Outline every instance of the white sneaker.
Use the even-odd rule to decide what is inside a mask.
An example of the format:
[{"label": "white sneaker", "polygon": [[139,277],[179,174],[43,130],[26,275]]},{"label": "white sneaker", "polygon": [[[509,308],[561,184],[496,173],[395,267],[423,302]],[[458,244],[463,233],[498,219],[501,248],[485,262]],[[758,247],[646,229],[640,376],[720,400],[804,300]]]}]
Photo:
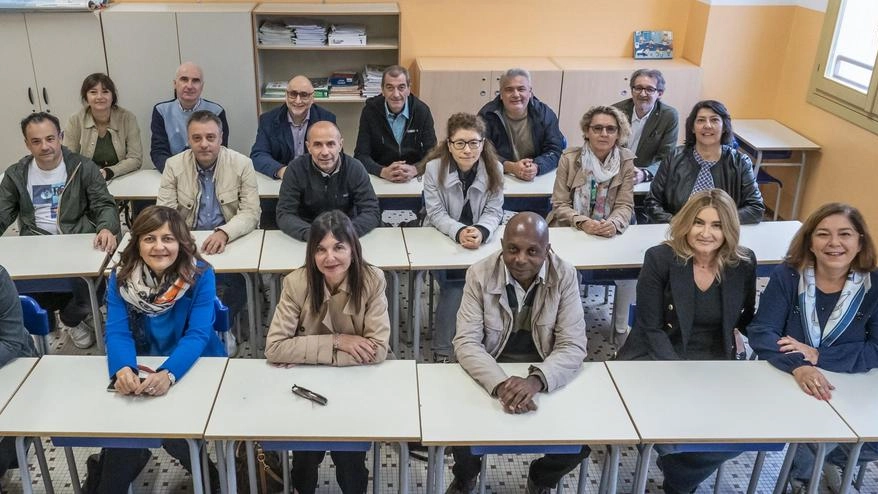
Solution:
[{"label": "white sneaker", "polygon": [[791,490],[791,494],[806,494],[808,486],[803,481],[795,479],[791,479],[790,482]]},{"label": "white sneaker", "polygon": [[[823,475],[822,477],[829,491],[833,494],[837,494],[842,491],[843,473],[841,468],[826,461],[822,471]],[[857,489],[851,486],[848,491],[850,493],[858,493]]]},{"label": "white sneaker", "polygon": [[90,348],[95,342],[95,331],[93,326],[89,324],[90,316],[81,321],[77,326],[68,328],[68,334],[75,347],[82,349]]}]

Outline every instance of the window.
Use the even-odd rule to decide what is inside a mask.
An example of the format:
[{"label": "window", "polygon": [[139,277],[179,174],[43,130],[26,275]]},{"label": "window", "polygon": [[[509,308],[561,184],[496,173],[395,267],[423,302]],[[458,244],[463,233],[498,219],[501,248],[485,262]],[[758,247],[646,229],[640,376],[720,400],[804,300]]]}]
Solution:
[{"label": "window", "polygon": [[875,76],[875,68],[878,57],[878,3],[874,0],[829,0],[808,98],[809,102],[878,134],[878,102],[875,97],[878,92],[878,80]]}]

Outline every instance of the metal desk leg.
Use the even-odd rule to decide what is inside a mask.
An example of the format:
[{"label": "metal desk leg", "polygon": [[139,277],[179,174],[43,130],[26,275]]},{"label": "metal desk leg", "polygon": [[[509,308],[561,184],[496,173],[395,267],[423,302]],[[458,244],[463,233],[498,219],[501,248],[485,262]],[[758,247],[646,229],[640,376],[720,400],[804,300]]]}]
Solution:
[{"label": "metal desk leg", "polygon": [[399,486],[400,494],[408,494],[409,490],[409,458],[408,443],[404,441],[399,443]]},{"label": "metal desk leg", "polygon": [[245,445],[247,457],[248,473],[250,488],[250,492],[253,493],[258,492],[257,487],[256,470],[255,472],[256,464],[254,445],[252,441],[245,441]]},{"label": "metal desk leg", "polygon": [[373,488],[372,490],[373,494],[380,494],[380,465],[381,467],[380,457],[381,443],[377,441],[372,444],[373,454]]},{"label": "metal desk leg", "polygon": [[33,494],[33,489],[27,461],[28,438],[21,436],[15,438],[16,452],[18,461],[22,487],[24,494]]},{"label": "metal desk leg", "polygon": [[444,459],[446,446],[436,446],[436,456],[435,460],[436,464],[436,472],[434,476],[437,484],[436,494],[444,492],[445,484],[445,474]]},{"label": "metal desk leg", "polygon": [[52,484],[48,466],[45,455],[45,451],[40,438],[34,438],[33,442],[36,456],[40,470],[44,480],[44,484],[47,494],[54,494],[54,489]]},{"label": "metal desk leg", "polygon": [[639,453],[639,457],[637,471],[638,474],[635,479],[635,483],[631,494],[644,494],[647,481],[650,458],[653,447],[653,443],[644,443],[640,452]]},{"label": "metal desk leg", "polygon": [[391,293],[389,313],[390,314],[391,334],[391,348],[396,355],[399,356],[399,333],[400,329],[399,312],[399,274],[395,271],[388,271],[391,279]]},{"label": "metal desk leg", "polygon": [[598,489],[598,494],[607,494],[607,483],[609,479],[610,460],[610,452],[611,446],[607,444],[604,454],[604,460],[602,464],[601,475],[599,484]]},{"label": "metal desk leg", "polygon": [[202,472],[200,448],[200,441],[188,438],[186,440],[189,447],[190,458],[190,462],[192,470],[191,474],[193,483],[194,494],[204,494],[204,476],[207,472]]},{"label": "metal desk leg", "polygon": [[608,470],[609,478],[607,482],[607,488],[606,492],[611,493],[616,493],[617,488],[619,465],[619,459],[621,450],[619,445],[610,445],[610,466]]},{"label": "metal desk leg", "polygon": [[[578,484],[577,489],[577,494],[586,494],[587,490],[588,470],[588,456],[580,462],[580,468]],[[561,488],[561,482],[559,482],[559,486],[557,490],[560,492]]]},{"label": "metal desk leg", "polygon": [[819,490],[819,484],[823,466],[825,459],[826,447],[825,443],[817,443],[817,452],[816,452],[814,465],[808,489],[808,494],[818,494]]},{"label": "metal desk leg", "polygon": [[74,455],[73,452],[72,447],[63,447],[69,472],[71,479],[71,485],[74,491],[74,494],[81,494],[82,491],[81,486],[81,481],[79,477]]},{"label": "metal desk leg", "polygon": [[799,211],[798,209],[802,186],[803,184],[803,179],[804,171],[806,163],[806,151],[801,151],[802,156],[797,179],[796,190],[795,192],[791,219],[796,219]]},{"label": "metal desk leg", "polygon": [[289,451],[285,450],[281,452],[281,458],[283,470],[283,483],[284,493],[288,493],[291,492],[290,464]]},{"label": "metal desk leg", "polygon": [[217,461],[216,465],[218,470],[219,476],[220,490],[222,494],[227,494],[229,493],[226,469],[225,450],[225,446],[224,441],[214,441],[215,453],[217,457]]},{"label": "metal desk leg", "polygon": [[257,321],[255,297],[254,282],[249,273],[239,273],[244,277],[247,295],[249,332],[251,357],[256,357],[259,353],[260,345],[258,342],[258,337],[259,333],[257,325]]},{"label": "metal desk leg", "polygon": [[748,485],[747,494],[755,494],[758,483],[760,479],[763,466],[766,454],[766,451],[759,451],[756,457],[751,475],[750,481]]},{"label": "metal desk leg", "polygon": [[98,351],[105,353],[105,345],[103,327],[103,323],[100,311],[96,290],[96,280],[88,277],[80,277],[86,282],[89,294],[94,325],[96,342]]},{"label": "metal desk leg", "polygon": [[791,467],[796,451],[798,447],[798,443],[790,443],[787,448],[787,452],[776,482],[773,494],[782,494],[785,490]]},{"label": "metal desk leg", "polygon": [[411,284],[413,287],[413,293],[409,303],[410,310],[412,314],[412,340],[414,359],[419,362],[421,361],[420,341],[421,321],[420,307],[417,302],[423,283],[423,278],[424,272],[418,271],[411,271]]},{"label": "metal desk leg", "polygon": [[762,151],[757,149],[756,152],[756,159],[754,165],[753,163],[754,168],[753,170],[754,178],[757,176],[763,162],[763,153]]},{"label": "metal desk leg", "polygon": [[[853,447],[849,454],[842,481],[840,494],[846,494],[849,492],[853,478],[853,473],[856,468],[861,449],[865,442],[861,440]],[[861,468],[865,468],[865,464],[864,466]]]},{"label": "metal desk leg", "polygon": [[225,453],[226,451],[225,460],[226,462],[225,471],[227,479],[228,491],[229,494],[237,494],[237,481],[235,467],[235,440],[229,440],[225,442]]}]

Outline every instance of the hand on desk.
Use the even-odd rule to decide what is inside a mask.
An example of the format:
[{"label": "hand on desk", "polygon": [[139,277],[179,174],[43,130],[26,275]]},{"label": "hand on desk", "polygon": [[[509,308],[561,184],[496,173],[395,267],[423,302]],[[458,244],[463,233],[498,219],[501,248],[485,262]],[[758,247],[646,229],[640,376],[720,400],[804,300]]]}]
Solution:
[{"label": "hand on desk", "polygon": [[831,390],[835,389],[817,367],[805,365],[792,370],[793,375],[797,383],[806,394],[813,396],[819,400],[831,400]]},{"label": "hand on desk", "polygon": [[812,365],[817,365],[819,357],[819,353],[817,349],[799,341],[789,336],[784,336],[777,341],[780,351],[784,353],[801,353],[804,359]]},{"label": "hand on desk", "polygon": [[116,372],[116,380],[115,385],[116,391],[122,394],[126,394],[160,396],[166,394],[170,386],[170,381],[167,371],[163,371],[150,374],[141,382],[137,374],[130,367],[124,367]]},{"label": "hand on desk", "polygon": [[538,170],[537,166],[531,158],[525,158],[518,161],[505,161],[503,164],[505,173],[509,173],[522,180],[527,181],[531,181],[536,177]]},{"label": "hand on desk", "polygon": [[611,221],[605,220],[597,220],[587,219],[579,224],[579,228],[587,234],[596,235],[610,238],[616,235],[617,231],[615,225]]},{"label": "hand on desk", "polygon": [[96,236],[93,243],[94,248],[110,254],[114,253],[117,246],[117,241],[115,236],[108,229],[101,229]]},{"label": "hand on desk", "polygon": [[537,376],[532,375],[526,378],[514,376],[509,378],[497,387],[497,396],[504,409],[507,413],[518,414],[525,413],[538,410],[533,398],[542,388],[542,383]]},{"label": "hand on desk", "polygon": [[458,235],[458,241],[460,245],[468,249],[477,249],[482,243],[482,234],[480,230],[474,226],[468,226],[461,230]]},{"label": "hand on desk", "polygon": [[218,229],[205,239],[201,247],[202,253],[208,255],[218,254],[223,252],[229,238],[227,233]]},{"label": "hand on desk", "polygon": [[400,183],[407,182],[417,175],[417,167],[408,164],[404,161],[396,161],[384,167],[383,168],[380,173],[381,178],[396,183]]},{"label": "hand on desk", "polygon": [[357,335],[343,334],[336,334],[338,350],[349,354],[359,364],[365,364],[374,363],[377,353],[377,345],[369,339]]}]

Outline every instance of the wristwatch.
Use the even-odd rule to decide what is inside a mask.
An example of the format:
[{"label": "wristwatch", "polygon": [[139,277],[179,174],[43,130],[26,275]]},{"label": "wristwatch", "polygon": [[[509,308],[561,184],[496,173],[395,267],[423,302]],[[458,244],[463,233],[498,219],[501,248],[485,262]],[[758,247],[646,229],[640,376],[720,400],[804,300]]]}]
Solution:
[{"label": "wristwatch", "polygon": [[167,370],[167,375],[169,379],[171,387],[172,386],[176,383],[176,378],[175,376],[172,372],[168,371]]}]

